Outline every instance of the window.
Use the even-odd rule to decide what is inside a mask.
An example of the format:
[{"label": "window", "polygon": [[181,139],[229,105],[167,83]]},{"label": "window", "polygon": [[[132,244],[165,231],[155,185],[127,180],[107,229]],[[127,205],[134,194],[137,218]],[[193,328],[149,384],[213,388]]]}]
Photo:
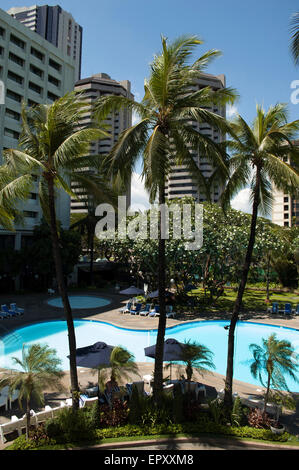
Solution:
[{"label": "window", "polygon": [[20,48],[24,50],[25,49],[25,45],[26,45],[24,41],[12,34],[10,36],[10,41],[14,44]]},{"label": "window", "polygon": [[44,62],[45,57],[44,54],[39,51],[33,47],[31,47],[31,55],[32,55],[39,60],[43,62]]},{"label": "window", "polygon": [[38,105],[38,103],[33,100],[28,99],[28,106],[31,107]]},{"label": "window", "polygon": [[23,85],[23,81],[24,81],[23,77],[22,77],[11,71],[8,71],[7,77],[11,80],[19,84],[19,85]]},{"label": "window", "polygon": [[4,128],[4,135],[10,138],[12,138],[16,140],[20,139],[19,138],[19,134],[20,135],[18,131],[12,130],[8,128]]},{"label": "window", "polygon": [[30,218],[37,218],[38,214],[38,212],[30,211],[23,211],[25,217]]},{"label": "window", "polygon": [[56,70],[60,72],[61,70],[61,65],[56,62],[52,59],[50,57],[49,61],[49,65]]},{"label": "window", "polygon": [[9,118],[13,119],[17,121],[20,121],[20,116],[21,118],[20,114],[15,111],[12,110],[8,108],[6,108],[5,113],[5,115]]},{"label": "window", "polygon": [[289,226],[289,222],[284,222],[284,226],[287,227]]},{"label": "window", "polygon": [[284,214],[284,219],[288,219],[289,218],[289,214],[287,213]]},{"label": "window", "polygon": [[284,205],[284,211],[288,211],[289,210],[289,206],[288,205]]},{"label": "window", "polygon": [[48,99],[52,101],[54,101],[58,99],[59,97],[56,95],[50,92],[48,92]]},{"label": "window", "polygon": [[22,96],[8,89],[7,88],[6,96],[11,99],[17,102],[21,103],[22,99]]},{"label": "window", "polygon": [[286,195],[284,198],[284,202],[288,202],[288,197]]},{"label": "window", "polygon": [[33,82],[29,82],[29,89],[41,95],[42,93],[42,88],[34,83]]},{"label": "window", "polygon": [[31,64],[30,65],[30,71],[34,74],[41,78],[43,78],[43,76],[44,72],[42,70],[35,66]]},{"label": "window", "polygon": [[24,60],[18,56],[14,54],[11,51],[9,54],[9,59],[16,64],[21,67],[25,66],[24,65]]},{"label": "window", "polygon": [[37,194],[35,193],[30,193],[30,194],[29,198],[33,200],[37,200]]},{"label": "window", "polygon": [[60,82],[61,84],[60,80],[59,80],[54,77],[50,75],[48,75],[48,80],[49,82],[57,87],[60,87]]},{"label": "window", "polygon": [[0,37],[4,38],[5,36],[5,29],[4,28],[0,26]]}]

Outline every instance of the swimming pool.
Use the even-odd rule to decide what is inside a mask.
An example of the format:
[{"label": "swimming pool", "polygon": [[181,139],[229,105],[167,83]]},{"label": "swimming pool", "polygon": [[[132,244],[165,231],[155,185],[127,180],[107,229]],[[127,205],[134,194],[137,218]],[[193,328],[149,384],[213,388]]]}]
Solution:
[{"label": "swimming pool", "polygon": [[[69,296],[70,305],[72,309],[90,309],[107,306],[111,303],[110,300],[97,296],[82,296],[76,295],[78,296]],[[61,297],[57,297],[47,301],[49,305],[54,307],[63,308],[63,305]]]},{"label": "swimming pool", "polygon": [[[62,361],[62,367],[65,371],[69,368],[67,330],[65,321],[53,321],[29,325],[0,338],[0,367],[12,368],[12,357],[21,357],[22,344],[30,345],[34,343],[47,344],[52,348],[56,349],[58,355]],[[154,360],[144,357],[144,347],[154,344],[156,340],[157,330],[136,330],[117,327],[105,322],[84,320],[75,320],[74,324],[76,332],[77,347],[83,347],[101,340],[112,345],[122,345],[135,355],[136,362],[151,362]],[[299,355],[299,332],[294,329],[263,324],[239,321],[236,328],[236,343],[234,363],[234,378],[252,384],[261,385],[250,375],[249,363],[251,356],[248,344],[255,343],[261,344],[261,338],[267,338],[271,333],[276,333],[279,339],[286,339],[291,342]],[[227,339],[228,331],[224,328],[229,322],[224,321],[202,321],[186,323],[166,329],[166,338],[174,337],[179,341],[191,339],[200,342],[209,348],[214,354],[215,372],[225,375],[226,371],[227,347]],[[291,379],[286,377],[289,388],[292,392],[299,392],[299,385]]]}]

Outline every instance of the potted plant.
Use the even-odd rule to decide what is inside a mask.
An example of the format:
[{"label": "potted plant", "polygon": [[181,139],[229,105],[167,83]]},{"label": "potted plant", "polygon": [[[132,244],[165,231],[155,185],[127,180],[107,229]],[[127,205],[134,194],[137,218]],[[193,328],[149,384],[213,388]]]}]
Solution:
[{"label": "potted plant", "polygon": [[274,422],[270,424],[270,429],[273,434],[280,435],[284,433],[285,431],[285,426],[277,421],[274,421]]}]

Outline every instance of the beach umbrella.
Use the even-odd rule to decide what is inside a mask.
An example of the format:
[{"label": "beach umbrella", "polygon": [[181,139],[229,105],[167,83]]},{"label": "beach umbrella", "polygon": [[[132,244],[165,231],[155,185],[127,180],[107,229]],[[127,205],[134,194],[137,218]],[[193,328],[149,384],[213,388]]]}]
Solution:
[{"label": "beach umbrella", "polygon": [[[163,361],[166,362],[181,361],[181,357],[182,351],[185,347],[185,344],[179,342],[175,339],[173,338],[169,338],[165,340],[164,345]],[[153,358],[155,358],[156,352],[156,345],[152,345],[145,348],[144,347],[145,356]],[[171,367],[170,369],[170,379],[171,377]]]},{"label": "beach umbrella", "polygon": [[76,363],[78,367],[96,368],[102,365],[106,365],[110,363],[110,359],[111,353],[115,346],[108,345],[103,342],[97,342],[94,344],[89,346],[78,348],[76,350]]},{"label": "beach umbrella", "polygon": [[138,288],[134,286],[132,286],[119,292],[120,294],[129,295],[129,296],[134,295],[143,295],[144,293],[144,291],[143,290]]}]

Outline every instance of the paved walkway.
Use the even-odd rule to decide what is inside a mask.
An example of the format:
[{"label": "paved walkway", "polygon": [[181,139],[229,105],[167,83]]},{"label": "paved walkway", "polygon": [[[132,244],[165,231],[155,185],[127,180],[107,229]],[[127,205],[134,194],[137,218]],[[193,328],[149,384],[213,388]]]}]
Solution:
[{"label": "paved walkway", "polygon": [[[139,329],[156,329],[158,325],[158,318],[152,318],[129,315],[123,315],[119,313],[119,308],[125,304],[126,299],[120,295],[101,290],[89,291],[71,291],[69,295],[99,295],[111,300],[111,305],[100,308],[84,310],[73,310],[74,318],[80,318],[105,321],[121,327]],[[35,294],[31,295],[16,295],[0,296],[0,303],[16,302],[19,306],[24,307],[26,313],[21,317],[0,321],[0,336],[4,335],[17,328],[37,322],[59,319],[64,319],[62,309],[48,305],[49,296],[44,294]],[[251,321],[289,327],[299,329],[299,316],[269,315],[265,313],[251,312],[241,315],[240,320]],[[226,312],[201,314],[196,316],[184,315],[177,319],[167,319],[168,327],[187,321],[230,319],[230,314]],[[210,396],[214,396],[224,385],[225,376],[213,372],[202,377],[198,376],[198,380],[206,385]],[[284,413],[283,422],[292,433],[299,435],[299,403],[296,411]],[[261,395],[261,388],[234,379],[234,391],[245,397],[251,394]],[[96,382],[96,377],[89,369],[79,368],[78,373],[80,386],[83,388]],[[54,406],[69,395],[58,394],[48,391],[45,396],[47,404]],[[7,422],[12,414],[22,415],[15,403],[11,412],[0,411],[0,423]],[[141,376],[152,373],[153,363],[138,363]],[[64,381],[68,390],[70,386],[69,372],[65,371]]]}]

